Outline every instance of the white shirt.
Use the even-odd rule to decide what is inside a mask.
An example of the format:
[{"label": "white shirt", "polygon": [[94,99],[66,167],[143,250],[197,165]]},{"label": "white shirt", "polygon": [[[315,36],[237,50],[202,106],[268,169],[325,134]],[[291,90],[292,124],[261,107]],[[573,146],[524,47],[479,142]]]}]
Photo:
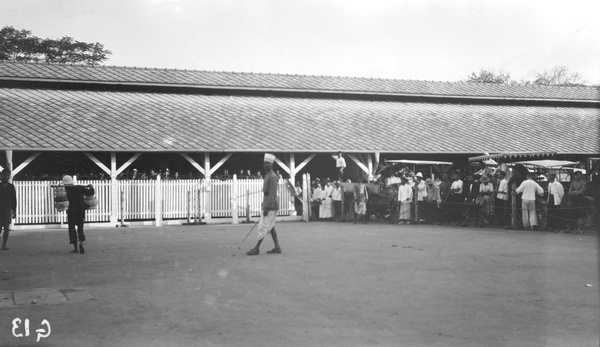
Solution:
[{"label": "white shirt", "polygon": [[454,181],[453,182],[451,186],[451,189],[460,189],[458,190],[460,191],[452,192],[452,194],[462,194],[463,190],[463,181],[459,179],[460,180]]},{"label": "white shirt", "polygon": [[332,194],[332,197],[334,201],[341,201],[342,195],[342,191],[341,187],[337,187],[339,188],[334,188],[334,190]]},{"label": "white shirt", "polygon": [[498,188],[497,198],[503,200],[508,200],[508,180],[505,178],[500,181]]},{"label": "white shirt", "polygon": [[523,193],[522,198],[524,200],[536,200],[536,193],[539,195],[543,195],[543,189],[534,181],[530,179],[526,179],[528,180],[523,181],[520,186],[516,189],[516,193]]},{"label": "white shirt", "polygon": [[339,168],[344,168],[346,167],[346,163],[344,158],[343,157],[339,157],[337,158],[336,159],[336,167]]},{"label": "white shirt", "polygon": [[560,205],[562,201],[562,197],[564,196],[564,189],[561,183],[555,180],[555,181],[549,183],[548,186],[548,201],[551,194],[552,195],[554,196],[554,205]]},{"label": "white shirt", "polygon": [[407,201],[408,200],[412,200],[413,191],[412,190],[411,186],[408,184],[403,184],[405,185],[400,185],[398,191],[398,201],[403,202]]},{"label": "white shirt", "polygon": [[417,196],[417,201],[425,201],[428,195],[427,191],[427,187],[424,181],[422,180],[421,179],[420,183],[416,184]]}]

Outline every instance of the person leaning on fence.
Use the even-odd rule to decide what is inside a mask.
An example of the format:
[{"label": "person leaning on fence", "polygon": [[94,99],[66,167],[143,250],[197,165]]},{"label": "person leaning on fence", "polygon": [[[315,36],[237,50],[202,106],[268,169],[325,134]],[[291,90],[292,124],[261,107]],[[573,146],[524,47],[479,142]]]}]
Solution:
[{"label": "person leaning on fence", "polygon": [[548,175],[549,182],[548,187],[548,192],[547,203],[548,211],[547,216],[549,229],[557,229],[559,226],[560,215],[562,199],[564,195],[564,189],[561,183],[557,181],[557,176],[556,172],[551,171]]},{"label": "person leaning on fence", "polygon": [[526,175],[526,180],[522,182],[516,190],[517,195],[522,193],[522,221],[525,229],[536,229],[538,224],[537,222],[536,203],[536,195],[543,196],[544,192],[542,187],[537,182],[533,181],[533,174],[529,172]]},{"label": "person leaning on fence", "polygon": [[262,206],[262,215],[258,223],[258,227],[257,231],[258,235],[258,242],[254,248],[247,252],[248,255],[258,255],[260,246],[266,234],[270,232],[275,246],[272,250],[266,252],[269,254],[281,254],[282,252],[281,248],[278,242],[278,237],[275,228],[275,220],[279,205],[277,194],[278,182],[278,178],[272,169],[272,165],[275,160],[275,156],[267,153],[264,157],[264,163],[265,175],[263,185],[263,190],[264,196]]},{"label": "person leaning on fence", "polygon": [[367,187],[363,178],[359,178],[358,183],[355,184],[353,192],[354,201],[355,205],[354,224],[358,223],[357,222],[357,218],[365,224],[367,223],[367,218],[366,216],[367,212],[367,208],[368,192]]},{"label": "person leaning on fence", "polygon": [[[86,206],[84,200],[86,196],[90,196],[96,194],[92,184],[85,186],[75,186],[72,177],[68,175],[63,177],[62,182],[65,187],[65,189],[69,203],[67,210],[67,215],[69,239],[70,244],[73,244],[74,250],[70,252],[84,254],[85,252],[83,245],[85,240],[84,227]],[[79,248],[77,243],[79,240]]]},{"label": "person leaning on fence", "polygon": [[2,171],[0,178],[0,234],[4,230],[2,242],[2,250],[10,250],[7,247],[7,243],[10,231],[10,226],[13,218],[16,218],[16,206],[17,208],[16,191],[14,185],[9,182],[11,173],[8,169]]}]

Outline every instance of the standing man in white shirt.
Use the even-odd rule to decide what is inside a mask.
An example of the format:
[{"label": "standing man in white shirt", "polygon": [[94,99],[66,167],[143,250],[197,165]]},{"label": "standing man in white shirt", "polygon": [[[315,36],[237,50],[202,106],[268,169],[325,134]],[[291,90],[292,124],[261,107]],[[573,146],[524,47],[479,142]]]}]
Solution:
[{"label": "standing man in white shirt", "polygon": [[426,203],[428,194],[427,191],[427,185],[426,185],[421,172],[418,172],[415,176],[414,190],[415,190],[417,197],[416,197],[418,208],[418,215],[419,216],[415,215],[415,221],[418,223],[425,222],[424,216],[427,214],[426,209]]},{"label": "standing man in white shirt", "polygon": [[518,194],[522,193],[522,219],[523,225],[525,229],[536,229],[538,224],[537,221],[537,215],[535,207],[536,195],[543,196],[544,190],[537,182],[533,181],[533,174],[529,171],[526,176],[528,178],[522,182],[520,186],[516,189],[516,193]]},{"label": "standing man in white shirt", "polygon": [[508,181],[506,177],[506,173],[503,171],[498,171],[499,184],[497,190],[496,201],[496,212],[500,226],[504,226],[509,224],[508,218],[510,206],[508,202]]},{"label": "standing man in white shirt", "polygon": [[548,185],[548,196],[547,200],[548,212],[547,216],[548,218],[548,227],[551,229],[555,229],[559,227],[558,222],[560,218],[559,214],[560,208],[564,194],[564,189],[561,183],[557,180],[557,176],[556,172],[551,171],[548,175],[549,184]]},{"label": "standing man in white shirt", "polygon": [[335,187],[331,196],[333,200],[333,204],[334,218],[335,221],[340,221],[341,219],[342,201],[342,196],[343,192],[339,181],[335,181]]},{"label": "standing man in white shirt", "polygon": [[450,195],[448,199],[449,205],[449,215],[445,216],[449,224],[450,221],[455,221],[459,220],[457,224],[460,224],[460,217],[463,213],[463,210],[466,205],[464,204],[463,189],[463,181],[459,177],[458,173],[453,173],[451,177],[453,181],[450,188]]},{"label": "standing man in white shirt", "polygon": [[332,156],[336,161],[336,168],[338,172],[338,178],[340,182],[343,182],[343,178],[344,170],[346,166],[346,164],[345,160],[341,151],[339,151],[337,155],[337,158],[336,156]]}]

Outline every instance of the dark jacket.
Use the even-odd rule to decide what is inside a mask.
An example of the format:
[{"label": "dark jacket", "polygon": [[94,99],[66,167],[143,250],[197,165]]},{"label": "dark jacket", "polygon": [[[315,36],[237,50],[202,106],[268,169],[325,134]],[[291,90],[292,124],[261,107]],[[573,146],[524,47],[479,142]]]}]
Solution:
[{"label": "dark jacket", "polygon": [[15,188],[13,184],[9,183],[5,186],[0,182],[0,211],[4,211],[9,209],[16,212],[17,203],[16,196],[16,192]]}]

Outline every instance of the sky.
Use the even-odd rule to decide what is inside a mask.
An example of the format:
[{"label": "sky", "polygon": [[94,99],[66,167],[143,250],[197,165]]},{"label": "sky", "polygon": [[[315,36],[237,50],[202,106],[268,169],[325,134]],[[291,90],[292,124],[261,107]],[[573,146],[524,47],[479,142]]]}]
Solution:
[{"label": "sky", "polygon": [[0,0],[0,27],[11,26],[17,29],[27,29],[40,38],[57,38],[68,36],[80,41],[101,43],[113,53],[104,64],[134,67],[189,69],[201,70],[399,79],[446,81],[463,81],[473,72],[479,72],[482,68],[508,71],[515,81],[533,80],[536,73],[561,65],[574,72],[579,72],[588,84],[600,84],[600,0],[527,0],[368,0],[364,1],[344,0]]}]

